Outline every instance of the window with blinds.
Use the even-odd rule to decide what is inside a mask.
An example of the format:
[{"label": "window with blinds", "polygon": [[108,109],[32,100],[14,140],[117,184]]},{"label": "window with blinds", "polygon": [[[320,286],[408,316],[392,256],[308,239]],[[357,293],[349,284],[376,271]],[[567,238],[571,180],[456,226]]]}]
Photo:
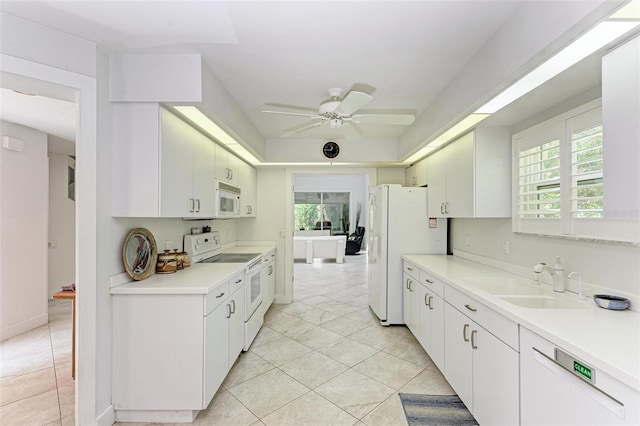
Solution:
[{"label": "window with blinds", "polygon": [[571,156],[571,216],[576,219],[591,218],[604,218],[603,197],[603,133],[602,125],[597,125],[578,132],[571,132],[570,136]]},{"label": "window with blinds", "polygon": [[602,109],[599,101],[593,101],[571,111],[514,135],[513,193],[514,199],[513,230],[519,232],[549,235],[570,235],[599,236],[608,234],[612,224],[605,219],[605,172]]},{"label": "window with blinds", "polygon": [[518,201],[517,210],[520,218],[560,218],[561,214],[560,194],[560,140],[553,140],[519,152],[518,167]]}]

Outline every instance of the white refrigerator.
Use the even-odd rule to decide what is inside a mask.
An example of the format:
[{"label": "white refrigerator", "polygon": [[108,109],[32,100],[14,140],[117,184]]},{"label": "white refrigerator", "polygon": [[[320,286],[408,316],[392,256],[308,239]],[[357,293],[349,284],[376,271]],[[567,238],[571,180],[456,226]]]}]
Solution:
[{"label": "white refrigerator", "polygon": [[404,324],[403,315],[403,269],[401,255],[406,254],[446,254],[447,246],[447,219],[434,219],[430,222],[427,213],[427,187],[403,187],[399,185],[380,185],[371,189],[369,197],[368,262],[368,291],[369,305],[383,325]]}]

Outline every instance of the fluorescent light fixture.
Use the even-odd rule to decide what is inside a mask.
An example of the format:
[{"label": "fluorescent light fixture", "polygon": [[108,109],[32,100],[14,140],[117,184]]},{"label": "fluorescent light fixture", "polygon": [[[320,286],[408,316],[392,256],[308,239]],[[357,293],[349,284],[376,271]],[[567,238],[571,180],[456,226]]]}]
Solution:
[{"label": "fluorescent light fixture", "polygon": [[430,152],[446,143],[457,136],[468,130],[491,114],[480,114],[474,113],[469,115],[443,133],[404,161],[404,163],[412,163],[420,159]]},{"label": "fluorescent light fixture", "polygon": [[509,87],[490,101],[474,112],[479,113],[494,113],[557,75],[639,25],[639,22],[626,22],[622,21],[614,22],[605,21],[599,24],[542,64]]},{"label": "fluorescent light fixture", "polygon": [[610,16],[609,19],[640,19],[640,0],[633,0],[626,5]]},{"label": "fluorescent light fixture", "polygon": [[206,132],[216,140],[241,157],[245,160],[252,164],[261,163],[249,151],[215,123],[195,107],[193,106],[174,106],[173,108],[182,114],[199,127]]}]

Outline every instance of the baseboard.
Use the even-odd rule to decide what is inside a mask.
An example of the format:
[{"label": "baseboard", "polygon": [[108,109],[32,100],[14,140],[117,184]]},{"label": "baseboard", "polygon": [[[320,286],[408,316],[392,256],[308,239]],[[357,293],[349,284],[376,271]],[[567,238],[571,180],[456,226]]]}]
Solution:
[{"label": "baseboard", "polygon": [[96,425],[101,426],[110,426],[114,424],[115,422],[115,412],[113,406],[114,405],[109,405],[96,419]]},{"label": "baseboard", "polygon": [[48,313],[44,313],[37,316],[13,325],[8,326],[0,328],[0,341],[2,341],[18,335],[31,330],[48,323]]}]

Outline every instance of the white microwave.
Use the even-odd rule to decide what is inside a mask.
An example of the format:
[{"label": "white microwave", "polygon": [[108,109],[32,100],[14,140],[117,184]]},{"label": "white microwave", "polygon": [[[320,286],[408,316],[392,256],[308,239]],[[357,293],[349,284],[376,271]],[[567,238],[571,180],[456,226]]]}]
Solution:
[{"label": "white microwave", "polygon": [[240,217],[240,201],[241,189],[235,186],[216,179],[214,179],[215,189],[214,218],[229,218]]}]

